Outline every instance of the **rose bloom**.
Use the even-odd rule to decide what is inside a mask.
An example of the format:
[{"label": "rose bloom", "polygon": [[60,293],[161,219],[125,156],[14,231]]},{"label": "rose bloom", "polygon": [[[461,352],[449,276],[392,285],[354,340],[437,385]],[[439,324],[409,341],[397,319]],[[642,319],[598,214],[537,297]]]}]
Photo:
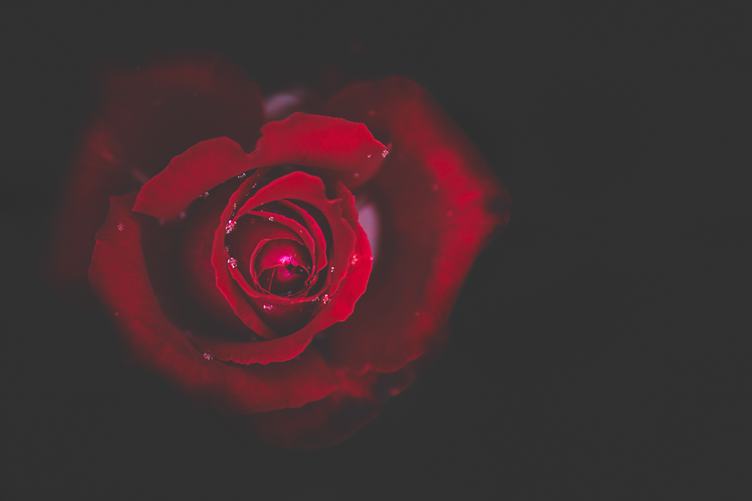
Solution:
[{"label": "rose bloom", "polygon": [[86,276],[133,351],[142,362],[197,397],[240,415],[267,441],[288,447],[317,447],[338,443],[376,416],[382,404],[412,383],[417,368],[443,344],[449,312],[470,266],[492,231],[508,220],[509,198],[478,153],[418,84],[402,77],[348,84],[329,95],[283,93],[264,98],[256,85],[234,66],[215,58],[164,61],[136,71],[111,73],[105,80],[101,104],[84,134],[61,212],[55,259],[58,278],[70,281]]}]

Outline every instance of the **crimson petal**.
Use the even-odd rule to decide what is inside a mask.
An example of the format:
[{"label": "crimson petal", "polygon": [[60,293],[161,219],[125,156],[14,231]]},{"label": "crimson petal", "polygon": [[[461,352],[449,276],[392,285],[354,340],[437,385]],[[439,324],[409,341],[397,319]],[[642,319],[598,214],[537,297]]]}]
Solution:
[{"label": "crimson petal", "polygon": [[201,57],[162,61],[130,71],[110,72],[106,75],[100,108],[91,127],[83,132],[81,145],[74,161],[73,170],[60,213],[51,266],[57,278],[64,281],[85,279],[95,233],[107,214],[109,196],[129,192],[164,167],[172,157],[199,141],[207,138],[225,136],[237,141],[245,148],[250,148],[257,138],[262,120],[261,97],[257,86],[237,67],[218,57]]},{"label": "crimson petal", "polygon": [[302,407],[258,414],[253,417],[253,424],[264,440],[274,445],[291,448],[318,448],[336,445],[352,435],[377,416],[384,401],[399,394],[413,381],[415,374],[415,367],[408,365],[395,373],[383,374],[367,373],[359,377],[351,376],[339,391],[319,401],[308,404]]},{"label": "crimson petal", "polygon": [[[483,159],[458,128],[451,123],[419,85],[406,79],[395,77],[376,82],[351,85],[332,98],[327,108],[338,116],[365,123],[380,137],[391,142],[393,152],[369,185],[381,213],[385,236],[380,253],[378,269],[356,311],[347,321],[332,327],[329,337],[332,361],[357,371],[366,367],[390,373],[422,355],[438,338],[459,289],[475,257],[494,228],[508,220],[509,197],[491,174]],[[395,283],[403,284],[399,300],[395,300],[393,289]]]},{"label": "crimson petal", "polygon": [[361,123],[356,123],[334,117],[302,113],[294,113],[283,120],[268,122],[262,129],[262,137],[249,157],[253,167],[267,167],[289,164],[327,170],[341,178],[350,187],[355,187],[364,183],[376,173],[388,151],[382,143],[375,139],[369,130]]},{"label": "crimson petal", "polygon": [[225,137],[206,140],[198,143],[171,160],[165,169],[145,183],[139,192],[133,210],[161,219],[174,219],[195,200],[205,193],[236,175],[249,169],[247,156],[239,144]]},{"label": "crimson petal", "polygon": [[[331,226],[335,256],[331,262],[339,263],[328,282],[339,286],[331,289],[332,295],[322,296],[319,310],[305,326],[293,333],[283,337],[259,342],[234,342],[205,339],[195,340],[220,359],[240,364],[265,364],[289,360],[303,352],[315,335],[352,314],[356,303],[366,289],[372,265],[370,247],[364,231],[359,226],[352,196],[342,182],[337,185],[337,193],[340,198],[332,201],[327,198],[324,185],[320,178],[298,171],[276,179],[257,191],[244,205],[246,209],[288,198],[290,194],[320,210]],[[218,228],[215,234],[213,262],[217,276],[217,285],[230,301],[236,301],[236,285],[229,282],[231,275],[225,262],[224,235],[222,228]],[[245,189],[241,188],[233,195],[222,219],[229,217],[233,203]],[[249,303],[242,302],[247,308]],[[341,279],[347,275],[347,280]]]},{"label": "crimson petal", "polygon": [[140,221],[130,210],[134,199],[132,195],[112,198],[107,220],[98,232],[89,272],[90,281],[104,303],[117,319],[124,337],[138,357],[152,367],[170,377],[191,393],[215,399],[233,409],[243,412],[264,412],[301,406],[324,398],[341,388],[346,383],[339,374],[328,367],[316,350],[310,350],[288,363],[271,366],[236,367],[213,360],[211,354],[198,351],[185,334],[176,328],[163,313],[151,287],[142,251]]}]

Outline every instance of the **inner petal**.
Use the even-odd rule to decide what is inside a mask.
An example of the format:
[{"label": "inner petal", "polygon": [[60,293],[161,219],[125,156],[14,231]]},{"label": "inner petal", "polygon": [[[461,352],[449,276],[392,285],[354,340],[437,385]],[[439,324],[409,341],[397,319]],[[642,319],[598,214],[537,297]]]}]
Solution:
[{"label": "inner petal", "polygon": [[257,276],[260,286],[275,295],[286,296],[294,295],[304,289],[311,267],[311,259],[310,255],[304,246],[292,240],[283,239],[266,242],[259,251],[255,253],[250,264],[252,275]]}]

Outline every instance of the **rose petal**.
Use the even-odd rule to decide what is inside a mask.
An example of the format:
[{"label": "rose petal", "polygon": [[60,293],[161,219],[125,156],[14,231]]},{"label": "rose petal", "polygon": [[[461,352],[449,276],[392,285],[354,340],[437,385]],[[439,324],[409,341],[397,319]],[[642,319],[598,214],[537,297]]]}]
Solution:
[{"label": "rose petal", "polygon": [[240,146],[227,138],[218,138],[200,143],[172,159],[166,169],[148,181],[140,191],[136,204],[137,211],[159,218],[174,218],[200,195],[226,180],[252,169],[290,164],[333,171],[339,174],[345,183],[351,186],[362,184],[377,171],[383,160],[386,149],[363,125],[336,118],[302,113],[295,113],[286,119],[267,123],[262,129],[262,136],[252,153],[246,156]]},{"label": "rose petal", "polygon": [[[431,346],[446,321],[456,295],[475,257],[494,228],[507,221],[509,197],[491,174],[484,161],[458,128],[453,125],[418,85],[404,78],[391,78],[377,82],[356,84],[346,88],[330,101],[329,110],[339,116],[366,123],[377,135],[392,143],[392,152],[369,186],[379,209],[383,227],[379,264],[366,293],[352,316],[345,322],[333,326],[329,332],[332,361],[358,371],[367,367],[390,373],[420,356]],[[400,293],[398,300],[394,294],[394,285],[399,283]]]},{"label": "rose petal", "polygon": [[380,405],[374,401],[337,395],[294,409],[288,409],[255,415],[253,417],[253,424],[257,432],[266,442],[277,447],[311,449],[333,446],[345,440],[379,415]]},{"label": "rose petal", "polygon": [[240,146],[229,138],[221,137],[206,140],[198,143],[179,155],[172,158],[166,168],[146,182],[138,193],[134,207],[134,211],[149,215],[159,219],[174,219],[194,201],[202,195],[220,184],[249,169],[247,156]]},{"label": "rose petal", "polygon": [[320,272],[326,266],[327,260],[327,246],[325,237],[321,228],[310,213],[306,211],[301,207],[287,200],[279,201],[280,205],[294,214],[302,221],[314,241],[314,246],[315,252],[312,254],[313,264],[315,272]]},{"label": "rose petal", "polygon": [[100,108],[92,126],[83,133],[81,146],[75,160],[56,228],[58,228],[51,261],[52,270],[58,279],[64,281],[84,279],[92,249],[94,235],[107,213],[109,196],[134,190],[143,182],[164,167],[172,157],[199,141],[210,137],[227,136],[248,149],[254,144],[262,121],[261,98],[258,88],[236,67],[215,56],[161,62],[131,71],[112,72],[107,77]]},{"label": "rose petal", "polygon": [[211,265],[211,252],[212,240],[220,214],[232,191],[230,184],[215,190],[217,196],[198,200],[190,207],[185,216],[169,224],[162,224],[149,217],[144,219],[142,230],[142,244],[144,256],[152,286],[163,310],[174,324],[204,335],[217,335],[226,339],[250,339],[249,329],[242,323],[223,297],[216,289],[214,271]]},{"label": "rose petal", "polygon": [[150,284],[142,253],[140,220],[129,210],[135,197],[128,195],[111,199],[111,207],[106,221],[98,233],[89,273],[90,281],[104,303],[117,318],[124,336],[136,354],[145,362],[177,382],[189,392],[214,399],[233,409],[244,412],[264,412],[303,405],[326,397],[343,386],[342,376],[329,369],[316,350],[307,350],[305,354],[287,363],[268,367],[257,366],[240,368],[212,360],[212,354],[197,351],[186,335],[175,327],[161,310]]},{"label": "rose petal", "polygon": [[351,375],[339,391],[322,400],[308,404],[302,407],[258,414],[253,417],[253,424],[257,431],[265,441],[276,446],[292,448],[316,448],[333,446],[345,440],[371,421],[378,415],[382,405],[386,400],[399,394],[413,382],[416,370],[411,364],[394,373],[384,374],[369,373],[357,378]]},{"label": "rose petal", "polygon": [[[225,243],[229,250],[229,255],[238,260],[238,267],[233,269],[242,280],[241,286],[249,291],[245,293],[253,297],[264,297],[270,294],[262,288],[255,288],[255,280],[250,270],[250,264],[259,246],[263,241],[284,239],[294,241],[304,245],[311,252],[309,245],[313,246],[312,239],[305,229],[293,220],[282,220],[283,216],[278,215],[274,222],[270,222],[266,219],[270,213],[255,211],[240,220],[233,233],[234,239],[225,239]],[[286,298],[292,300],[296,298]]]},{"label": "rose petal", "polygon": [[[278,336],[274,328],[267,323],[266,315],[262,315],[263,303],[252,303],[244,290],[244,286],[250,289],[250,285],[244,280],[240,270],[246,268],[236,257],[228,254],[226,238],[226,221],[240,213],[239,205],[244,198],[255,190],[264,174],[262,170],[257,170],[247,178],[230,197],[221,215],[216,222],[216,226],[213,234],[212,249],[210,262],[214,272],[215,288],[225,299],[240,320],[255,334],[267,339],[272,339]],[[258,223],[252,228],[236,228],[233,233],[241,234],[240,243],[241,251],[245,250],[249,257],[258,240],[279,231],[293,238],[298,238],[297,226],[293,229],[288,226],[299,224],[293,221],[287,226],[275,223],[269,227],[265,226],[271,224],[268,220]],[[266,353],[270,348],[261,349],[254,347],[254,352]],[[230,266],[230,258],[235,259],[236,268]]]},{"label": "rose petal", "polygon": [[230,271],[233,267],[231,259],[235,259],[234,265],[239,268],[243,264],[228,254],[225,241],[226,235],[225,224],[232,216],[238,203],[248,190],[258,182],[253,176],[244,182],[231,196],[220,217],[217,221],[212,240],[211,265],[214,271],[215,283],[216,288],[226,300],[239,319],[255,334],[268,339],[275,338],[275,331],[263,320],[258,312],[248,301],[246,296]]},{"label": "rose petal", "polygon": [[[304,203],[308,204],[321,213],[327,223],[332,234],[333,244],[333,250],[328,257],[328,264],[331,271],[327,277],[324,288],[329,289],[331,295],[345,275],[354,247],[355,237],[351,228],[352,224],[343,224],[340,200],[329,200],[326,195],[326,188],[321,178],[301,171],[295,171],[274,180],[259,190],[245,202],[237,213],[243,213],[253,208],[271,203],[285,200],[295,204]],[[357,217],[354,222],[357,226]]]},{"label": "rose petal", "polygon": [[[334,254],[331,261],[337,265],[328,284],[335,286],[320,300],[319,310],[303,328],[284,337],[260,342],[230,342],[205,339],[195,340],[220,359],[240,364],[265,364],[289,360],[303,352],[315,335],[334,324],[343,321],[353,312],[356,303],[366,289],[371,269],[370,248],[365,234],[357,223],[357,212],[354,206],[354,199],[345,186],[340,183],[337,188],[339,199],[332,201],[327,198],[324,185],[320,178],[298,171],[274,180],[253,194],[244,205],[245,209],[278,201],[292,196],[320,210],[331,226]],[[213,263],[217,274],[217,286],[232,304],[234,308],[238,307],[235,283],[229,282],[231,275],[224,261],[224,234],[219,228],[215,234]],[[230,206],[240,195],[242,188],[232,197]],[[353,262],[352,255],[363,256]],[[227,208],[223,218],[231,213]]]},{"label": "rose petal", "polygon": [[300,113],[294,113],[287,118],[278,121],[268,122],[262,129],[262,136],[249,156],[251,163],[254,167],[266,167],[289,164],[325,170],[337,175],[350,187],[359,186],[372,177],[381,165],[386,147],[374,137],[364,125],[329,116]]}]

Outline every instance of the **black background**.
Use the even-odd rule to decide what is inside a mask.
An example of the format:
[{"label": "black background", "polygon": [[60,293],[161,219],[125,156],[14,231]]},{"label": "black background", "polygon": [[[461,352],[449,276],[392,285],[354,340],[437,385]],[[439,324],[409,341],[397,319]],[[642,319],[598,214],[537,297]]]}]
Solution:
[{"label": "black background", "polygon": [[[6,131],[1,177],[5,300],[2,353],[3,475],[0,497],[10,499],[182,499],[606,499],[748,499],[750,492],[749,414],[743,410],[752,396],[747,376],[750,284],[750,188],[741,174],[749,168],[749,111],[742,101],[750,89],[749,19],[737,6],[709,1],[707,5],[505,1],[494,7],[407,6],[394,3],[293,5],[222,7],[212,4],[143,8],[105,6],[4,9],[2,24]],[[355,78],[401,73],[421,81],[482,150],[515,199],[509,230],[495,238],[476,262],[451,319],[454,332],[446,352],[410,390],[389,403],[380,419],[340,446],[315,452],[285,451],[263,446],[226,418],[189,402],[164,382],[129,361],[108,318],[79,295],[50,288],[42,273],[49,248],[50,221],[80,129],[94,109],[98,69],[104,64],[136,64],[163,53],[215,50],[243,66],[267,90],[313,77],[332,67]]]}]

